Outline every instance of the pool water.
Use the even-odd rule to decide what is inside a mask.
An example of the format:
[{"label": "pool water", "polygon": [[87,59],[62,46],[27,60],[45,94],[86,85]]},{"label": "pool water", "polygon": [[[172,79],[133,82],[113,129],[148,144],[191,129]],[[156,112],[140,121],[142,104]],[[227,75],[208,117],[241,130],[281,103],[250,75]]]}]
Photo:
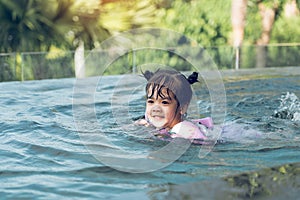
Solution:
[{"label": "pool water", "polygon": [[[144,90],[142,85],[131,80],[115,89],[116,84],[124,76],[105,76],[100,79],[96,77],[85,79],[82,85],[78,86],[75,79],[66,79],[0,83],[0,141],[0,194],[2,199],[78,199],[177,199],[184,199],[183,193],[193,199],[204,198],[229,199],[233,197],[237,198],[240,191],[223,183],[226,178],[249,172],[260,171],[265,169],[289,164],[296,165],[297,175],[293,185],[280,185],[289,189],[281,196],[296,197],[300,192],[294,188],[299,186],[300,138],[300,69],[296,67],[287,69],[268,70],[230,71],[222,72],[226,91],[227,105],[225,124],[221,125],[223,130],[218,142],[206,156],[199,158],[200,145],[190,145],[179,158],[163,167],[144,173],[134,173],[122,171],[122,164],[126,164],[126,159],[117,169],[108,165],[105,159],[103,163],[86,144],[97,147],[98,154],[121,159],[122,155],[114,155],[106,149],[118,147],[127,150],[136,156],[127,155],[127,161],[164,147],[168,142],[154,139],[147,128],[121,123],[132,122],[144,113]],[[97,87],[93,92],[95,117],[84,112],[86,104],[80,107],[83,116],[86,115],[86,124],[80,124],[74,115],[74,98],[85,98],[85,87],[97,81]],[[211,111],[210,99],[204,83],[193,89],[198,96],[199,117],[209,116]],[[83,132],[96,135],[100,131],[106,136],[97,141],[97,135],[94,140],[84,141]],[[74,94],[74,85],[83,88],[82,93]],[[253,192],[247,193],[248,197],[265,197]],[[271,190],[267,197],[276,199]],[[125,110],[120,107],[125,100],[127,106]],[[154,161],[159,164],[164,161]],[[120,94],[125,98],[120,98]]]}]

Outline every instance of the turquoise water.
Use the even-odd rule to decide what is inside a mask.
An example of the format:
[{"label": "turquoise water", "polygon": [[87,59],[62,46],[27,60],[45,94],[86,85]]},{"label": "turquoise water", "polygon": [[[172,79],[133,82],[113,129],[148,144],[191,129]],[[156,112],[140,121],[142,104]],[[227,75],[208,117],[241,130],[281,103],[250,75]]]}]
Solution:
[{"label": "turquoise water", "polygon": [[[134,127],[135,132],[131,132],[127,129],[120,128],[123,124],[118,118],[124,114],[114,99],[117,96],[121,102],[129,99],[126,110],[131,121],[144,114],[144,93],[143,86],[130,81],[125,85],[114,87],[123,76],[113,76],[103,77],[100,81],[96,78],[90,78],[84,81],[83,88],[95,81],[99,82],[95,91],[93,91],[95,116],[91,116],[87,116],[88,134],[105,133],[105,141],[111,142],[114,146],[104,144],[104,140],[100,141],[86,141],[76,125],[73,111],[74,105],[74,98],[84,98],[85,92],[75,97],[73,92],[76,79],[45,80],[37,81],[0,83],[0,141],[0,195],[2,199],[63,199],[163,199],[173,192],[169,186],[175,185],[182,186],[187,184],[194,185],[183,189],[189,193],[210,197],[222,192],[220,179],[228,176],[285,164],[300,162],[300,121],[298,117],[300,112],[300,76],[292,74],[267,77],[250,78],[244,75],[240,78],[228,76],[224,78],[227,100],[227,113],[222,135],[218,142],[207,156],[200,158],[198,156],[201,146],[191,145],[179,159],[162,168],[146,173],[132,173],[114,169],[103,162],[84,144],[88,143],[97,146],[98,154],[119,158],[105,150],[119,146],[138,156],[149,153],[165,146],[167,142],[157,140],[149,135],[148,129]],[[203,117],[210,115],[210,100],[204,84],[195,88],[195,92],[199,97],[198,103],[200,109],[199,114]],[[120,98],[115,94],[122,94],[124,98]],[[86,114],[82,105],[82,115]],[[290,191],[296,195],[298,190]],[[205,183],[205,190],[200,186]],[[128,160],[136,158],[128,156]],[[121,112],[115,113],[113,109]],[[89,121],[89,117],[94,124]]]}]

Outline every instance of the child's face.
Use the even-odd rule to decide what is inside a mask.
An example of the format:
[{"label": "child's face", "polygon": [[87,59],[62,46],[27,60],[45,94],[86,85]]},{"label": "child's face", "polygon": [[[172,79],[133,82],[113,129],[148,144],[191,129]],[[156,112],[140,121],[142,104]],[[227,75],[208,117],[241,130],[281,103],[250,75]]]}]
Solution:
[{"label": "child's face", "polygon": [[[171,128],[182,120],[181,119],[180,109],[173,93],[169,91],[169,96],[167,93],[167,89],[163,88],[161,92],[163,97],[159,95],[157,95],[157,90],[155,90],[153,95],[150,98],[148,95],[146,106],[146,115],[148,119],[155,127],[160,128]],[[151,91],[151,88],[148,89]]]}]

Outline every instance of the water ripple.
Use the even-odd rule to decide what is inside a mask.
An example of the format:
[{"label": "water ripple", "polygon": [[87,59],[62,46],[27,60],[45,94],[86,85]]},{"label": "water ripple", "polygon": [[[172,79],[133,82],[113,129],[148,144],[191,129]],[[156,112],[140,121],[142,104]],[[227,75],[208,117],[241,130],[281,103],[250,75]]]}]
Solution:
[{"label": "water ripple", "polygon": [[[149,173],[141,174],[127,173],[116,170],[102,163],[94,157],[89,150],[88,146],[98,148],[100,153],[107,153],[109,149],[119,147],[140,156],[164,147],[169,142],[156,140],[144,128],[134,130],[115,119],[115,115],[112,111],[112,94],[113,85],[120,77],[102,77],[96,88],[94,102],[78,107],[86,117],[86,129],[77,130],[73,116],[73,98],[86,98],[85,88],[89,86],[92,81],[99,81],[97,78],[88,79],[81,85],[83,93],[73,96],[74,79],[52,80],[4,83],[0,84],[0,154],[0,188],[1,198],[8,199],[59,199],[63,198],[72,199],[149,199],[153,196],[163,200],[164,195],[154,191],[167,191],[165,186],[174,185],[199,181],[203,187],[204,181],[271,166],[295,162],[299,162],[300,126],[297,116],[299,100],[294,100],[300,96],[300,77],[293,77],[253,80],[245,80],[226,82],[228,113],[220,141],[205,158],[199,159],[198,155],[202,145],[192,145],[178,160],[162,169]],[[119,111],[120,116],[126,115],[125,120],[133,121],[135,117],[144,115],[144,90],[135,91],[136,96],[129,102],[123,102],[121,97],[114,107],[128,105],[127,113]],[[195,91],[199,99],[198,103],[201,115],[209,115],[211,111],[209,92],[202,86],[200,91]],[[137,85],[131,83],[125,86],[119,85],[116,94],[122,96],[131,95]],[[208,189],[218,188],[223,184],[219,181],[215,181]],[[95,113],[86,113],[87,106],[93,106]],[[229,193],[234,193],[234,189],[230,188]],[[194,195],[199,195],[198,188]],[[177,193],[170,192],[170,197]],[[283,98],[282,94],[289,94]],[[121,155],[111,155],[117,157]]]}]

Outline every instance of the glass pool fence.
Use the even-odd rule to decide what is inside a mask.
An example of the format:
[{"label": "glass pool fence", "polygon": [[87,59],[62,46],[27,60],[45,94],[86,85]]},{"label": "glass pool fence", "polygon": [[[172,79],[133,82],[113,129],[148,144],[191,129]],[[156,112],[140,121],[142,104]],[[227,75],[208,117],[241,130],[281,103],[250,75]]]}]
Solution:
[{"label": "glass pool fence", "polygon": [[[21,81],[47,79],[70,78],[78,76],[75,69],[79,61],[75,57],[75,52],[71,51],[60,51],[58,52],[34,52],[12,53],[0,53],[0,82],[7,81]],[[275,44],[266,46],[243,46],[240,48],[234,48],[230,46],[223,46],[204,48],[219,70],[232,69],[238,70],[242,69],[280,67],[296,67],[300,66],[300,44]],[[93,76],[122,74],[131,73],[138,73],[140,65],[147,63],[158,63],[173,67],[178,70],[187,71],[192,70],[193,66],[188,62],[188,58],[184,58],[176,53],[171,49],[167,50],[151,49],[140,49],[127,52],[111,62],[106,59],[100,59],[108,57],[109,52],[105,51],[85,51],[83,57],[89,57],[89,61],[93,62],[86,65],[83,62],[81,67],[84,66],[83,77]],[[202,52],[190,51],[197,56],[201,56]]]}]

